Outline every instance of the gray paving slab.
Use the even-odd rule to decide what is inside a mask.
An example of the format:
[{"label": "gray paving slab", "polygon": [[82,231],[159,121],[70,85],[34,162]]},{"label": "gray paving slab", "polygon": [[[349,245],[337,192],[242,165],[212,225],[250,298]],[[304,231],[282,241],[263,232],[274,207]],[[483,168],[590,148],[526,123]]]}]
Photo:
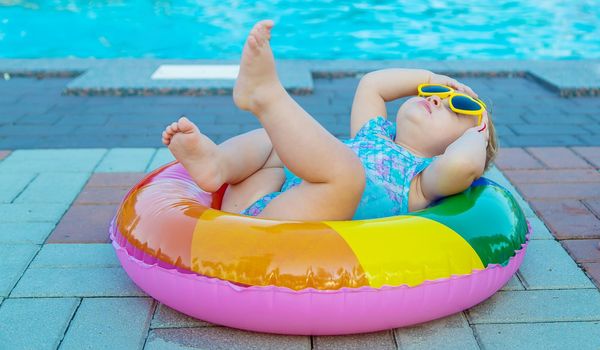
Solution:
[{"label": "gray paving slab", "polygon": [[103,244],[88,243],[84,244],[44,244],[29,266],[31,268],[82,268],[105,267],[121,267],[120,263],[111,244]]},{"label": "gray paving slab", "polygon": [[384,331],[374,332],[351,335],[325,336],[312,336],[313,340],[313,349],[319,350],[332,349],[369,349],[396,349],[397,347],[394,338],[393,330],[386,330]]},{"label": "gray paving slab", "polygon": [[147,167],[151,158],[153,157],[156,150],[153,148],[114,148],[109,150],[98,166],[96,167],[95,172],[143,172]]},{"label": "gray paving slab", "polygon": [[147,295],[132,282],[121,267],[99,268],[28,268],[12,291],[11,296],[16,297],[106,297],[113,296],[117,297],[136,296],[145,296]]},{"label": "gray paving slab", "polygon": [[147,350],[159,350],[206,349],[222,349],[226,350],[245,349],[300,349],[307,350],[311,349],[311,341],[309,336],[280,335],[264,333],[252,332],[225,327],[202,327],[198,328],[186,328],[154,329],[150,331],[144,349]]},{"label": "gray paving slab", "polygon": [[57,223],[68,208],[70,206],[65,203],[56,204],[52,203],[51,204],[41,203],[24,203],[4,204],[0,203],[0,222],[14,222],[18,223],[29,222],[44,222]]},{"label": "gray paving slab", "polygon": [[66,173],[58,172],[43,172],[33,179],[23,191],[14,199],[13,203],[43,203],[70,204],[76,197],[83,188],[88,179],[91,175],[91,172]]},{"label": "gray paving slab", "polygon": [[437,349],[478,350],[479,346],[466,318],[462,312],[439,319],[409,327],[400,328],[394,329],[395,335],[398,345],[398,349],[407,350],[416,350],[421,349],[425,350],[432,349]]},{"label": "gray paving slab", "polygon": [[519,276],[523,281],[526,289],[530,290],[535,289],[563,289],[594,288],[594,285],[563,248],[560,243],[554,240],[534,240],[529,243],[527,253],[522,264],[519,269]]},{"label": "gray paving slab", "polygon": [[54,223],[19,222],[0,222],[0,244],[14,243],[31,244],[42,244],[46,239],[55,227]]},{"label": "gray paving slab", "polygon": [[528,217],[527,219],[531,226],[533,232],[531,238],[533,240],[555,240],[554,236],[550,233],[549,229],[545,226],[544,222],[537,217]]},{"label": "gray paving slab", "polygon": [[94,168],[107,151],[106,149],[42,149],[28,150],[18,149],[13,152],[5,159],[0,164],[0,173],[44,172],[92,172]]},{"label": "gray paving slab", "polygon": [[600,348],[600,322],[551,322],[547,323],[527,323],[505,324],[477,324],[473,326],[476,333],[483,348],[487,350],[523,349],[540,350],[560,350],[567,349],[590,350],[596,350]]},{"label": "gray paving slab", "polygon": [[524,290],[525,288],[517,275],[515,274],[509,280],[500,290]]},{"label": "gray paving slab", "polygon": [[492,323],[552,322],[571,321],[600,321],[600,291],[593,289],[535,290],[515,291],[500,291],[481,303],[467,310],[466,314],[471,324]]},{"label": "gray paving slab", "polygon": [[169,307],[161,303],[159,303],[156,308],[150,327],[153,328],[180,328],[203,327],[215,326],[214,324],[188,316]]},{"label": "gray paving slab", "polygon": [[2,263],[0,266],[0,296],[8,296],[15,284],[20,278],[34,256],[40,248],[40,246],[31,244],[0,244],[0,260]]},{"label": "gray paving slab", "polygon": [[0,173],[0,203],[11,203],[25,188],[37,175],[36,173],[5,174]]},{"label": "gray paving slab", "polygon": [[[91,68],[68,84],[65,93],[79,95],[124,95],[177,94],[192,95],[231,94],[236,79],[151,79],[153,73],[163,64],[173,64],[168,61],[156,61],[138,60],[133,62],[121,61],[115,61],[111,63]],[[292,93],[306,93],[313,90],[313,82],[311,73],[306,67],[283,60],[277,63],[278,76],[285,89]],[[235,65],[239,62],[222,63],[218,64]],[[185,64],[198,64],[190,61]]]},{"label": "gray paving slab", "polygon": [[60,346],[60,350],[75,349],[142,349],[147,333],[153,306],[153,299],[149,298],[83,298],[82,302],[72,320]]},{"label": "gray paving slab", "polygon": [[38,298],[14,299],[10,298],[4,301],[0,307],[0,348],[13,350],[22,349],[40,349],[56,349],[60,342],[79,303],[79,298]]}]

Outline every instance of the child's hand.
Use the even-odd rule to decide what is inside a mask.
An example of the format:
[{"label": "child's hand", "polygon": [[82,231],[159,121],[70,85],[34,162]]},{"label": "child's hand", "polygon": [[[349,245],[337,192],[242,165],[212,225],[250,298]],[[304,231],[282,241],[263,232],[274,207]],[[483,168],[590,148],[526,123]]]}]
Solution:
[{"label": "child's hand", "polygon": [[487,126],[489,121],[487,113],[488,112],[484,110],[482,117],[481,124],[470,128],[465,131],[465,135],[467,133],[472,133],[481,134],[483,137],[487,146],[489,138],[489,131],[488,126]]},{"label": "child's hand", "polygon": [[455,79],[451,78],[447,76],[434,73],[433,72],[428,83],[433,84],[440,84],[449,86],[453,88],[459,92],[464,93],[472,97],[478,98],[478,96],[471,88],[466,85],[459,82]]}]

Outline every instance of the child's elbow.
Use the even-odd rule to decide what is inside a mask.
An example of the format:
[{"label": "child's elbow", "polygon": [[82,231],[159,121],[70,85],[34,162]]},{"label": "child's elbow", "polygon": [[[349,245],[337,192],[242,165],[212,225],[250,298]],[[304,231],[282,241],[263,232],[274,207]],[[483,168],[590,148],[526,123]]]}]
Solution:
[{"label": "child's elbow", "polygon": [[467,187],[471,185],[472,182],[482,176],[484,166],[480,164],[475,160],[464,157],[460,157],[453,160],[452,165],[453,172],[456,174],[455,178],[460,178],[465,179],[465,184]]}]

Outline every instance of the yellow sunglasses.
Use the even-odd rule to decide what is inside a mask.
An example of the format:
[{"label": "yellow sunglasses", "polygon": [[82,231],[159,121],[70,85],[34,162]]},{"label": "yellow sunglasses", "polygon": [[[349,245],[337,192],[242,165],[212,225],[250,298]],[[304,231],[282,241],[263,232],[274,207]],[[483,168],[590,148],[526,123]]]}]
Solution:
[{"label": "yellow sunglasses", "polygon": [[487,107],[484,102],[478,99],[462,93],[458,93],[451,87],[440,84],[426,84],[428,83],[418,85],[418,96],[425,97],[436,95],[442,99],[449,98],[449,105],[452,111],[461,114],[476,116],[478,117],[478,126],[481,122],[483,112]]}]

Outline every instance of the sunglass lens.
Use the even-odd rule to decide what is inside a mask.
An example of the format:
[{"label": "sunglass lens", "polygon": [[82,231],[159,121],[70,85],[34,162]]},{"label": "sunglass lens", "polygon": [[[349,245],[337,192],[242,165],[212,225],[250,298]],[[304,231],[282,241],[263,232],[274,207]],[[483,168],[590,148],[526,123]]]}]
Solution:
[{"label": "sunglass lens", "polygon": [[473,100],[465,96],[454,96],[452,99],[452,103],[454,107],[459,109],[471,111],[476,111],[481,109],[481,106]]},{"label": "sunglass lens", "polygon": [[421,88],[421,91],[425,93],[441,93],[448,92],[451,90],[447,87],[435,85],[428,85],[430,86],[425,86]]}]

